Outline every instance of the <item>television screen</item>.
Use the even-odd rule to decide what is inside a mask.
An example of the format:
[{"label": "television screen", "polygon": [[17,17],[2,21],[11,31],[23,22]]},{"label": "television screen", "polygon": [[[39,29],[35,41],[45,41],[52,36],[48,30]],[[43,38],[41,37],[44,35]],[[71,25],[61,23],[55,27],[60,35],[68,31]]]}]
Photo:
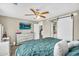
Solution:
[{"label": "television screen", "polygon": [[31,24],[29,23],[19,23],[19,29],[24,30],[31,29]]}]

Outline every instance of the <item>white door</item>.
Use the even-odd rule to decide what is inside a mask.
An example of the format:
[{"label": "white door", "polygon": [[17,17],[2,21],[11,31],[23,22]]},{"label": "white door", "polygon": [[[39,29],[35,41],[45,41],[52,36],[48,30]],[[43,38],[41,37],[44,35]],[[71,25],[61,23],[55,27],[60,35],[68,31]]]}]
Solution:
[{"label": "white door", "polygon": [[67,18],[58,19],[57,26],[57,38],[69,41],[73,40],[73,19],[72,21],[71,17],[67,17]]},{"label": "white door", "polygon": [[39,39],[39,24],[34,24],[34,39]]},{"label": "white door", "polygon": [[51,29],[52,31],[51,26],[51,22],[47,20],[48,21],[44,21],[43,24],[43,38],[50,37],[51,37]]},{"label": "white door", "polygon": [[1,31],[1,23],[0,26],[0,42],[1,40],[1,36],[2,38]]},{"label": "white door", "polygon": [[4,29],[1,23],[0,25],[0,41],[1,41],[3,34],[3,29]]}]

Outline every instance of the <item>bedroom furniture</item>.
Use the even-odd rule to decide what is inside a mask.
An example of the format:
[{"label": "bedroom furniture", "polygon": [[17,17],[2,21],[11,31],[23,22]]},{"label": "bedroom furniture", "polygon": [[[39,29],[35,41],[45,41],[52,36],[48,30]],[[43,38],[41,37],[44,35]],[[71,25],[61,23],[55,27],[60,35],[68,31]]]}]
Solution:
[{"label": "bedroom furniture", "polygon": [[61,40],[58,40],[60,39],[54,38],[49,37],[47,38],[36,40],[32,40],[24,42],[22,45],[17,48],[15,54],[16,52],[16,56],[52,56],[53,55],[54,45]]},{"label": "bedroom furniture", "polygon": [[16,34],[16,45],[18,45],[25,41],[32,40],[34,38],[34,34],[32,33],[23,33],[21,34]]},{"label": "bedroom furniture", "polygon": [[68,46],[68,45],[67,41],[63,40],[61,40],[61,41],[55,44],[54,49],[54,56],[63,56],[69,51]]},{"label": "bedroom furniture", "polygon": [[[68,51],[69,52],[65,53],[64,57],[65,56],[79,56],[79,41],[72,41],[68,43]],[[61,46],[63,47],[62,44]],[[67,47],[65,47],[66,48],[67,50]],[[58,43],[59,43],[59,42],[58,41]],[[64,43],[63,42],[63,44],[64,44]],[[65,51],[66,52],[66,49]]]},{"label": "bedroom furniture", "polygon": [[10,54],[10,46],[9,41],[1,41],[0,44],[0,56],[9,56]]},{"label": "bedroom furniture", "polygon": [[[55,44],[54,51],[54,56],[75,56],[79,56],[79,41],[72,41],[67,43],[67,42],[62,40],[62,41],[59,42]],[[64,54],[65,55],[63,55],[63,54]]]},{"label": "bedroom furniture", "polygon": [[79,56],[79,45],[77,46],[75,46],[71,48],[70,47],[68,53],[64,56]]},{"label": "bedroom furniture", "polygon": [[72,41],[68,43],[68,46],[69,50],[67,54],[65,55],[68,56],[79,56],[79,41]]}]

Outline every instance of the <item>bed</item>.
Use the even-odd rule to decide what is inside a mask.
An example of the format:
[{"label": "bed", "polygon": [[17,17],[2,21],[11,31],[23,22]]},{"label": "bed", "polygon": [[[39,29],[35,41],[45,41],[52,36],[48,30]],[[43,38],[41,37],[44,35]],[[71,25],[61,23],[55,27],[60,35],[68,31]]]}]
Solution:
[{"label": "bed", "polygon": [[23,45],[21,45],[17,48],[15,52],[16,54],[16,56],[53,56],[54,45],[58,42],[60,41],[60,40],[56,38],[49,37],[47,38],[36,40],[30,40],[23,43],[21,44]]},{"label": "bed", "polygon": [[69,49],[68,54],[67,52],[66,56],[79,56],[79,45],[77,46],[75,46]]},{"label": "bed", "polygon": [[68,49],[69,49],[66,55],[67,56],[79,56],[79,41],[75,41],[77,40],[73,41],[72,41],[68,43]]},{"label": "bed", "polygon": [[64,40],[61,40],[61,41],[55,44],[54,49],[54,56],[79,56],[79,41],[72,41],[68,42]]}]

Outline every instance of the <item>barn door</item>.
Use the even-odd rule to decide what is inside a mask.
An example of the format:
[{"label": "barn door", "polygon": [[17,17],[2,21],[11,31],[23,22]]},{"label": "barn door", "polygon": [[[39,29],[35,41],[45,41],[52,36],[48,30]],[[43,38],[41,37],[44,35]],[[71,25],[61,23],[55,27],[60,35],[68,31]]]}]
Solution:
[{"label": "barn door", "polygon": [[71,17],[68,17],[64,18],[58,19],[57,24],[57,38],[69,41],[73,40],[73,21]]}]

